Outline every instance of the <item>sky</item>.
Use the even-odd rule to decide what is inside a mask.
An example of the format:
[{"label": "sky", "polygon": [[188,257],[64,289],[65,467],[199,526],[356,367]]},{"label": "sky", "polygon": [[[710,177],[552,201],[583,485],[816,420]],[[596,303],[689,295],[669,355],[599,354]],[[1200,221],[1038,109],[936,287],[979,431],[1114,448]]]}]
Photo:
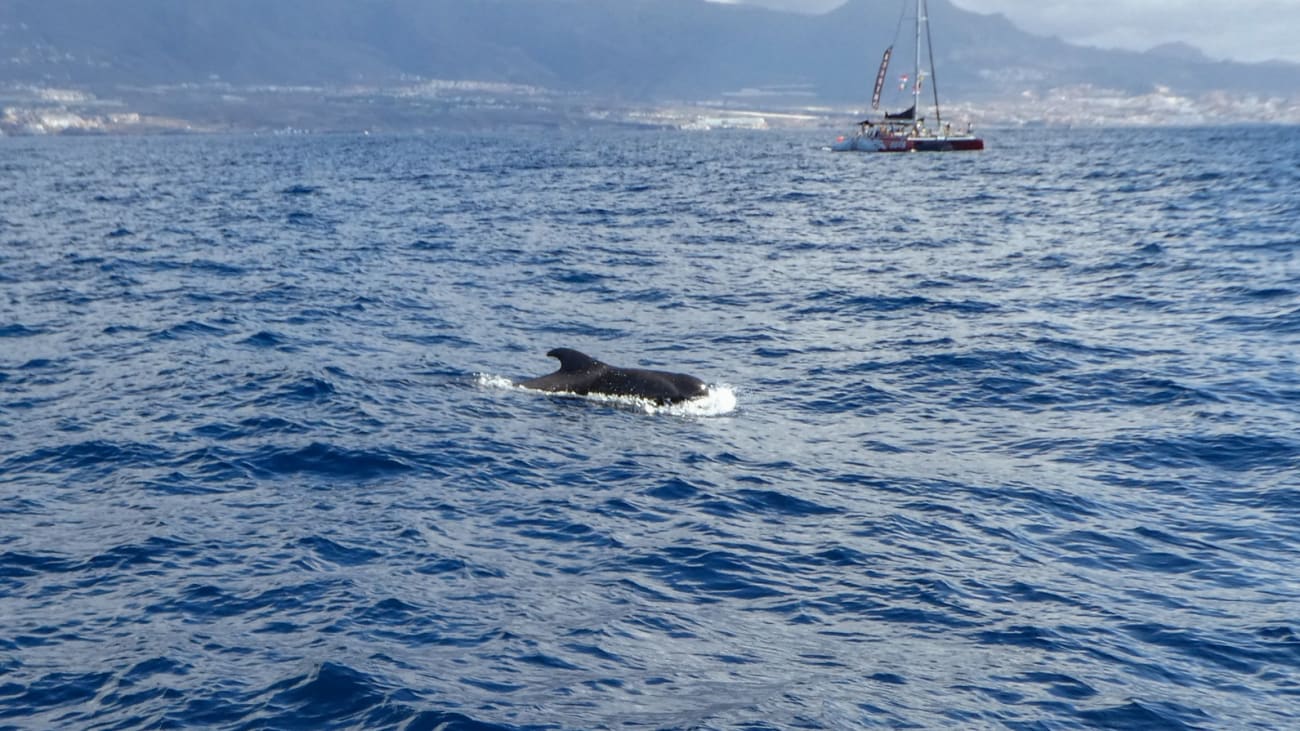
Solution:
[{"label": "sky", "polygon": [[[1056,36],[1074,44],[1143,51],[1162,43],[1185,42],[1198,48],[1212,58],[1252,62],[1276,59],[1300,63],[1300,0],[950,0],[953,4],[973,12],[1002,14],[1023,30],[1040,35]],[[806,12],[823,12],[842,4],[845,0],[714,0],[720,2],[746,2],[776,8]]]}]

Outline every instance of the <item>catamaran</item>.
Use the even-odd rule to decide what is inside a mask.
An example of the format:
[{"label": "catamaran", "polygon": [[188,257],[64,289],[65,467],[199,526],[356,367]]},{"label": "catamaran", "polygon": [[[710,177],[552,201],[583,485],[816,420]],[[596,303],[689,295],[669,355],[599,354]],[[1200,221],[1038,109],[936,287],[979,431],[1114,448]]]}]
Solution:
[{"label": "catamaran", "polygon": [[[903,84],[911,84],[911,107],[899,113],[884,113],[880,119],[861,121],[853,134],[840,136],[830,148],[834,151],[889,152],[984,150],[984,141],[972,133],[969,123],[964,130],[954,130],[952,124],[942,119],[934,68],[933,50],[930,40],[927,0],[911,0],[915,10],[915,52],[912,76],[902,76]],[[872,97],[872,110],[878,110],[893,50],[892,44],[885,50],[875,81]],[[926,117],[922,115],[922,90],[927,80],[933,95],[933,127],[928,125]],[[929,70],[922,68],[922,48],[927,51]]]}]

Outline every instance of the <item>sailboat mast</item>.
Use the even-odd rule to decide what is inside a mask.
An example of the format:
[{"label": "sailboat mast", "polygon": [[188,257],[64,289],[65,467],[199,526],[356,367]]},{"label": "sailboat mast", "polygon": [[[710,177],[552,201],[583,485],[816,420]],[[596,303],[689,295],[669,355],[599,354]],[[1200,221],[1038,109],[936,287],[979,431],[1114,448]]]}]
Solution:
[{"label": "sailboat mast", "polygon": [[913,94],[914,126],[919,125],[920,117],[919,100],[921,84],[921,53],[922,21],[923,15],[926,11],[926,5],[925,0],[916,0],[916,24],[915,29],[916,39],[914,61],[913,86]]},{"label": "sailboat mast", "polygon": [[[937,79],[931,31],[928,21],[928,3],[927,1],[925,27],[926,43],[929,61],[929,71],[931,83],[931,87],[934,100],[935,120],[935,130],[942,130],[942,123],[937,86]],[[921,0],[923,3],[927,0]]]}]

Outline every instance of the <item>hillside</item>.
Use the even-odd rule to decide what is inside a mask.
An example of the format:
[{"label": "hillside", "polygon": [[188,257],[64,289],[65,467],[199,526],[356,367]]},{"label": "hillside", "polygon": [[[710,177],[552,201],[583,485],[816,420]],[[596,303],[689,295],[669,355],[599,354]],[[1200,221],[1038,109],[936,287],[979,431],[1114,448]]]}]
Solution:
[{"label": "hillside", "polygon": [[[346,84],[382,82],[411,77],[498,81],[643,99],[712,96],[742,87],[803,84],[825,101],[852,100],[862,95],[865,78],[897,26],[897,3],[892,0],[856,0],[824,16],[808,16],[690,0],[225,0],[210,2],[164,0],[9,0],[0,7],[0,81],[58,83],[93,87],[224,81],[233,84]],[[1000,16],[972,15],[941,0],[932,4],[932,24],[949,93],[977,97],[1082,83],[1139,91],[1163,84],[1189,93],[1221,89],[1276,93],[1300,91],[1300,66],[1219,63],[1186,51],[1142,54],[1081,48],[1021,32]]]},{"label": "hillside", "polygon": [[[211,0],[8,0],[0,5],[0,89],[58,88],[110,99],[153,100],[155,111],[181,104],[190,112],[208,102],[192,90],[215,86],[243,93],[265,88],[377,89],[427,80],[455,80],[528,86],[622,103],[740,99],[756,90],[776,90],[812,105],[862,105],[882,49],[893,39],[900,18],[897,0],[853,0],[828,14],[813,16],[693,0]],[[944,99],[977,103],[1046,96],[1061,88],[1086,87],[1139,96],[1160,89],[1191,98],[1225,90],[1237,95],[1300,96],[1300,65],[1216,63],[1188,47],[1164,47],[1145,54],[1084,48],[1022,32],[1001,16],[973,14],[934,0],[931,15]]]}]

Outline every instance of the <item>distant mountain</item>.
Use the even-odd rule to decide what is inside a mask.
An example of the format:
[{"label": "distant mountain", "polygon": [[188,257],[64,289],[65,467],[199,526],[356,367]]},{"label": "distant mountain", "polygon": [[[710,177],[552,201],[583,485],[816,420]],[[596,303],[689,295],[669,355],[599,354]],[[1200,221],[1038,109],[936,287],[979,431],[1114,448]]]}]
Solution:
[{"label": "distant mountain", "polygon": [[1146,55],[1183,63],[1200,64],[1212,62],[1207,55],[1198,48],[1187,43],[1181,42],[1171,42],[1156,46],[1146,51]]},{"label": "distant mountain", "polygon": [[[823,102],[861,102],[881,53],[898,27],[898,0],[852,0],[828,14],[814,16],[694,0],[6,0],[0,3],[0,83],[32,83],[90,89],[222,81],[235,85],[334,85],[386,83],[405,78],[466,79],[534,85],[632,100],[703,99],[754,87],[799,87]],[[1300,92],[1300,65],[1219,63],[1183,47],[1139,53],[1084,48],[1021,32],[1002,16],[973,14],[937,0],[931,3],[932,26],[945,98],[977,100],[1084,83],[1141,94],[1160,84],[1191,95],[1217,89],[1287,95]]]}]

